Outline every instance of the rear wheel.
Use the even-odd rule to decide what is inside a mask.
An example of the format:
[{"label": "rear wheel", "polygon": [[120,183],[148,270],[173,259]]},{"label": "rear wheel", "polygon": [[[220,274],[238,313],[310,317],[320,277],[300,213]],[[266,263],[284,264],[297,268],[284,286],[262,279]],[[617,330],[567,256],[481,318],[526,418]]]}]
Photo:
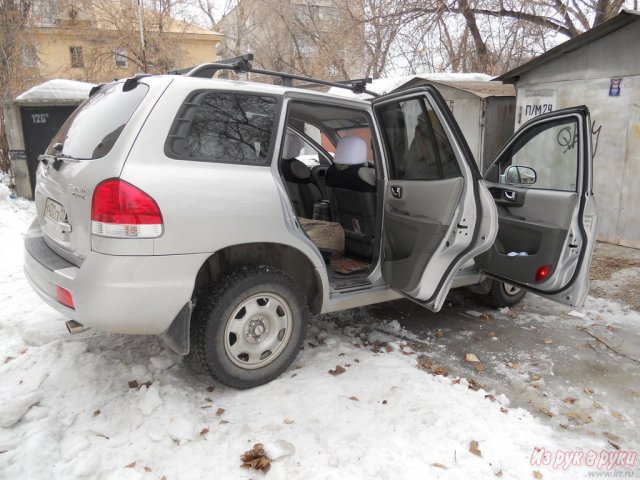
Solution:
[{"label": "rear wheel", "polygon": [[191,361],[221,383],[240,389],[251,388],[271,381],[287,369],[297,355],[305,336],[309,315],[304,295],[295,281],[279,270],[266,266],[243,266],[224,277],[209,291],[201,295],[193,314],[191,326]]},{"label": "rear wheel", "polygon": [[520,288],[510,284],[496,280],[491,280],[491,287],[489,293],[482,297],[485,302],[492,306],[499,308],[512,306],[517,304],[523,299],[527,292]]}]

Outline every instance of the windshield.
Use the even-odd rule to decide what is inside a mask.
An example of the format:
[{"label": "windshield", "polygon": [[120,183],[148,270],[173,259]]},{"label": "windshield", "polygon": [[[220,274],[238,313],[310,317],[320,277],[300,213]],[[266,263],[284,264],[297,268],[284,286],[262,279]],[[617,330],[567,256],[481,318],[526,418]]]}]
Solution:
[{"label": "windshield", "polygon": [[130,118],[148,91],[148,85],[138,84],[132,89],[128,91],[123,91],[123,82],[103,86],[71,115],[53,139],[47,151],[49,155],[59,155],[71,157],[77,159],[88,160],[100,158],[109,153]]}]

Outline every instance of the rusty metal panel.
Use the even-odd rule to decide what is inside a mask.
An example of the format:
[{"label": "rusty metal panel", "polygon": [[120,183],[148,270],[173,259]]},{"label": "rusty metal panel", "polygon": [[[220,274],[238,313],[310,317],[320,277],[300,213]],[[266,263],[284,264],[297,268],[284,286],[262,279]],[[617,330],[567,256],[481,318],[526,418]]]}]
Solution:
[{"label": "rusty metal panel", "polygon": [[480,167],[483,173],[486,169],[495,158],[498,153],[514,133],[514,128],[516,105],[516,100],[512,97],[490,97],[485,99],[485,115],[486,123],[483,138],[483,152],[482,157],[483,163]]}]

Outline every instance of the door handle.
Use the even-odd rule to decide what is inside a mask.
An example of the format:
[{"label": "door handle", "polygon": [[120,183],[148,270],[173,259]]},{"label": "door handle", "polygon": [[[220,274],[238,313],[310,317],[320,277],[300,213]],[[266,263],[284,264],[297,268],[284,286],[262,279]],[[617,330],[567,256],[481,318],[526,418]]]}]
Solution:
[{"label": "door handle", "polygon": [[402,198],[402,187],[400,186],[391,186],[391,193],[394,198],[398,199]]},{"label": "door handle", "polygon": [[506,199],[510,201],[515,201],[517,197],[517,193],[518,192],[505,190],[504,193],[505,200]]}]

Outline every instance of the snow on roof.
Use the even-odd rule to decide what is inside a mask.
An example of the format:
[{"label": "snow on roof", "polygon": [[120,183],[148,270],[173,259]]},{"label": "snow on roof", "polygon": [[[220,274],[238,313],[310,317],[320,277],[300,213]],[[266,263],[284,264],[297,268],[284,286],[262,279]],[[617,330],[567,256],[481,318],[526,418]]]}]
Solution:
[{"label": "snow on roof", "polygon": [[[489,82],[493,77],[480,73],[426,73],[422,74],[395,77],[387,78],[375,79],[372,83],[367,85],[367,90],[380,94],[388,93],[405,84],[413,80],[418,79],[428,80],[436,82]],[[350,91],[336,87],[332,87],[329,92],[336,95],[341,96],[361,98],[365,98],[365,94],[355,94]]]},{"label": "snow on roof", "polygon": [[21,103],[48,103],[46,102],[60,103],[64,102],[77,103],[84,101],[89,95],[90,90],[95,84],[72,80],[64,79],[53,79],[39,85],[35,86],[16,97],[16,102]]},{"label": "snow on roof", "polygon": [[515,87],[513,85],[487,81],[488,80],[478,81],[462,81],[460,80],[446,81],[430,79],[415,78],[401,85],[400,88],[408,88],[421,85],[423,80],[428,83],[446,86],[467,92],[481,98],[494,97],[516,97]]}]

